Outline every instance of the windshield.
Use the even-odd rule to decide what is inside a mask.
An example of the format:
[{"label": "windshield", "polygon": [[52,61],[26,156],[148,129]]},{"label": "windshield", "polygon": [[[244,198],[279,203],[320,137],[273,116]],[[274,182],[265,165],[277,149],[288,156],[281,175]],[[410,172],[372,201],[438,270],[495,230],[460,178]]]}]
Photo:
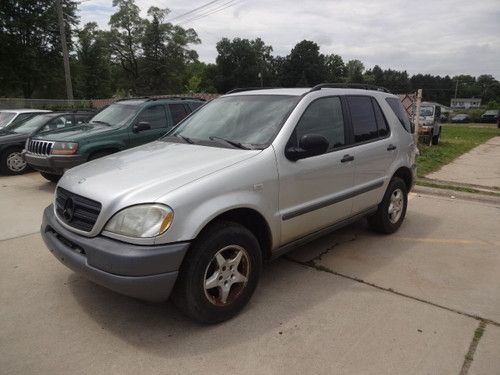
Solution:
[{"label": "windshield", "polygon": [[124,124],[135,115],[140,107],[139,105],[125,104],[114,103],[110,105],[98,113],[90,119],[89,123],[98,123],[113,126],[120,126]]},{"label": "windshield", "polygon": [[296,96],[272,95],[243,95],[241,96],[222,97],[207,104],[179,125],[169,136],[179,136],[194,142],[199,141],[219,142],[225,140],[237,144],[250,146],[258,148],[267,147],[275,136],[283,122],[298,100]]},{"label": "windshield", "polygon": [[39,115],[32,118],[26,121],[27,122],[14,123],[8,126],[6,129],[12,131],[16,133],[30,134],[36,131],[48,121],[52,116]]},{"label": "windshield", "polygon": [[429,116],[433,116],[434,112],[434,108],[431,106],[427,106],[425,107],[421,107],[420,111],[420,115],[425,117]]},{"label": "windshield", "polygon": [[0,128],[4,126],[10,122],[15,116],[15,113],[11,112],[0,112]]}]

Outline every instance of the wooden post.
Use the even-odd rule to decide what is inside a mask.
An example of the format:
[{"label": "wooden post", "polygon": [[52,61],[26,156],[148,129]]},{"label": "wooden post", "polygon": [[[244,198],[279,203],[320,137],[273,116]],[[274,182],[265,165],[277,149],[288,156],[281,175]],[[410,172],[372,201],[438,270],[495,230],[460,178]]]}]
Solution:
[{"label": "wooden post", "polygon": [[422,97],[422,89],[418,89],[417,94],[417,98],[415,112],[415,143],[417,144],[419,139],[420,121],[420,112]]}]

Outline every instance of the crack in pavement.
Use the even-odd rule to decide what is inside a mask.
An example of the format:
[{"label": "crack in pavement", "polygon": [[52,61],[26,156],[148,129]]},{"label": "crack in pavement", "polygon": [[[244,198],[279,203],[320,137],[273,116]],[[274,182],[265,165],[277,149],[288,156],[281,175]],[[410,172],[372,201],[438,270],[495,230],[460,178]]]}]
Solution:
[{"label": "crack in pavement", "polygon": [[487,325],[487,321],[481,320],[479,324],[474,333],[473,339],[471,341],[468,352],[465,356],[463,364],[459,375],[467,375],[473,360],[474,355],[478,346],[480,340],[483,335]]},{"label": "crack in pavement", "polygon": [[39,234],[40,232],[40,230],[36,230],[38,231],[19,235],[13,237],[1,238],[0,237],[0,242],[6,241],[13,240],[30,236],[35,234]]},{"label": "crack in pavement", "polygon": [[394,290],[395,289],[380,286],[353,276],[346,275],[317,264],[313,261],[302,262],[285,255],[282,258],[291,262],[297,264],[323,272],[331,274],[357,282],[387,292],[432,306],[451,312],[477,320],[486,324],[490,324],[495,326],[500,327],[500,323],[495,321],[452,308],[430,301]]}]

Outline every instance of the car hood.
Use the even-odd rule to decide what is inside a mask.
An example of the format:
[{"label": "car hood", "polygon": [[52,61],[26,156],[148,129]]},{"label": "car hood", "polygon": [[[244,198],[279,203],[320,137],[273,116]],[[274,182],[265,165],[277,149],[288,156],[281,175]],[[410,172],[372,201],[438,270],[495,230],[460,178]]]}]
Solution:
[{"label": "car hood", "polygon": [[80,125],[52,131],[37,134],[33,139],[37,139],[51,141],[63,141],[78,142],[84,139],[89,136],[99,135],[103,135],[116,130],[117,128],[99,124],[91,123]]},{"label": "car hood", "polygon": [[26,140],[29,136],[28,134],[17,133],[9,131],[4,129],[4,130],[0,129],[0,144],[6,144],[22,142]]},{"label": "car hood", "polygon": [[160,197],[184,185],[222,169],[247,159],[258,154],[261,150],[242,150],[158,141],[114,154],[82,165],[67,171],[59,182],[60,186],[72,192],[100,202],[105,206],[114,205],[127,205],[146,202],[153,202]]}]

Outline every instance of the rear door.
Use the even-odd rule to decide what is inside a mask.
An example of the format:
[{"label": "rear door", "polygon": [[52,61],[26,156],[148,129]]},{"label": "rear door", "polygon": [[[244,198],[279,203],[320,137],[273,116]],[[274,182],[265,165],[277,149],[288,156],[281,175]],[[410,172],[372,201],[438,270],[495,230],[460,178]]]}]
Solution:
[{"label": "rear door", "polygon": [[397,155],[397,146],[386,119],[377,101],[373,96],[347,96],[351,124],[352,135],[356,152],[354,177],[355,195],[353,202],[353,215],[375,206],[380,202],[384,192],[385,184],[388,180],[390,167]]},{"label": "rear door", "polygon": [[156,104],[144,108],[134,121],[134,125],[140,123],[147,123],[151,128],[147,130],[143,130],[138,132],[134,130],[134,126],[130,127],[130,145],[133,147],[147,143],[156,140],[165,134],[170,127],[170,122],[166,115],[165,106],[164,104]]},{"label": "rear door", "polygon": [[296,161],[291,161],[284,156],[284,149],[277,158],[279,177],[279,204],[281,216],[281,241],[282,245],[326,227],[350,216],[352,208],[352,198],[349,193],[353,186],[354,172],[354,164],[350,158],[346,158],[347,153],[354,157],[354,150],[345,149],[349,143],[349,138],[346,125],[346,107],[340,97],[322,97],[312,102],[304,112],[295,129],[286,147],[297,147],[300,138],[307,134],[316,134],[324,136],[329,142],[329,148],[326,154],[306,158]]}]

